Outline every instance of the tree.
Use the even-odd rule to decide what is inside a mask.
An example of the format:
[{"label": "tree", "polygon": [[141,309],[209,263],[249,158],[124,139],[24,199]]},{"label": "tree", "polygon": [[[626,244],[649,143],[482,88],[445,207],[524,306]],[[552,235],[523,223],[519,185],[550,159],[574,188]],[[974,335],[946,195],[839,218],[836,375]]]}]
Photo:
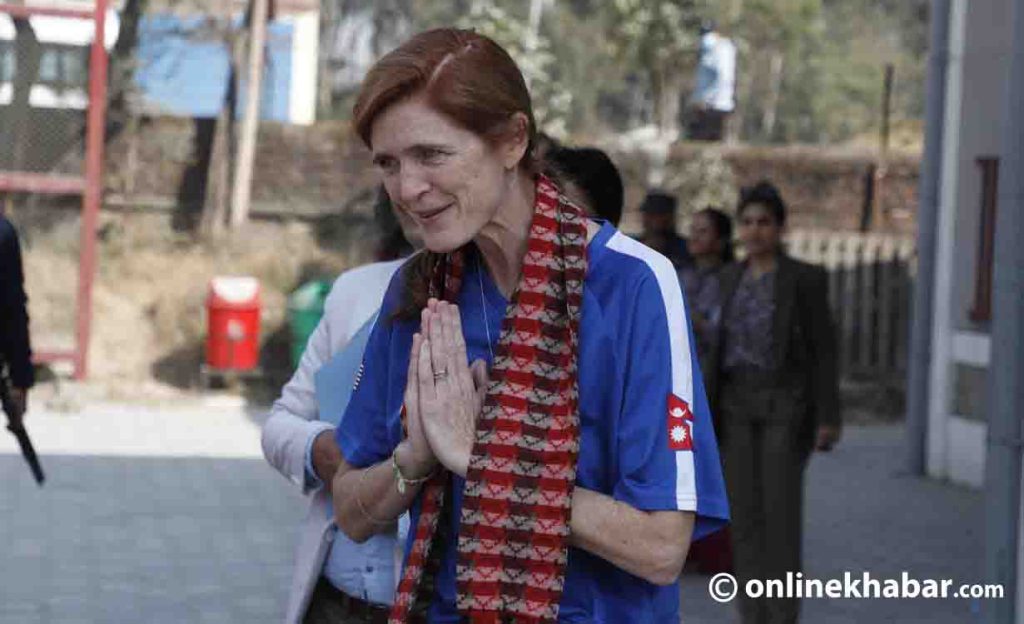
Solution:
[{"label": "tree", "polygon": [[11,158],[11,168],[17,171],[25,167],[25,155],[29,138],[31,125],[29,121],[30,111],[30,95],[31,89],[37,78],[41,55],[41,47],[32,25],[27,17],[12,17],[15,30],[15,73],[10,111],[11,127],[13,134]]},{"label": "tree", "polygon": [[199,159],[209,162],[202,212],[199,222],[199,234],[206,238],[216,238],[223,234],[227,223],[231,190],[231,180],[234,163],[234,146],[236,136],[235,117],[238,102],[239,68],[244,65],[245,51],[243,31],[235,25],[230,3],[226,2],[221,14],[207,19],[202,33],[196,36],[210,36],[222,42],[228,51],[229,72],[222,102],[215,124],[209,157]]},{"label": "tree", "polygon": [[725,33],[733,37],[739,48],[736,115],[742,136],[755,141],[769,141],[778,137],[781,129],[791,127],[791,120],[786,103],[806,104],[806,97],[815,95],[811,87],[801,88],[799,95],[793,99],[793,86],[818,85],[815,71],[820,52],[817,46],[823,37],[821,0],[745,0],[720,14]]},{"label": "tree", "polygon": [[459,27],[473,29],[491,38],[504,48],[517,63],[531,92],[536,122],[540,130],[557,137],[564,137],[567,133],[573,98],[571,92],[558,79],[558,60],[553,53],[550,40],[540,26],[543,11],[547,2],[543,0],[531,0],[532,15],[526,19],[500,6],[492,0],[472,0],[468,13],[456,21]]},{"label": "tree", "polygon": [[655,118],[662,139],[673,140],[680,135],[680,108],[682,93],[687,80],[693,75],[697,60],[700,20],[707,15],[705,3],[698,0],[614,0],[607,12],[609,39],[620,62],[645,73],[653,101]]},{"label": "tree", "polygon": [[[325,0],[321,4],[320,37],[318,55],[318,119],[345,118],[350,111],[353,96],[361,80],[360,72],[368,69],[371,63],[402,41],[407,36],[413,13],[413,0]],[[431,8],[436,3],[423,3]]]},{"label": "tree", "polygon": [[139,25],[148,8],[149,0],[126,0],[120,15],[118,35],[110,57],[110,65],[108,95],[108,118],[117,122],[129,114],[129,103],[134,86],[132,78],[137,66],[136,54],[138,43]]}]

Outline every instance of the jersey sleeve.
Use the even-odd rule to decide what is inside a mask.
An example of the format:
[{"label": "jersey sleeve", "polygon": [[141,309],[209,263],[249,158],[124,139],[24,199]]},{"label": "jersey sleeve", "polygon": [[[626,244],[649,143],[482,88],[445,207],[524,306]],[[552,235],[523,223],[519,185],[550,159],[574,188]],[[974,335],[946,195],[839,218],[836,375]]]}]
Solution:
[{"label": "jersey sleeve", "polygon": [[[398,290],[396,283],[400,281],[400,271],[392,281],[366,344],[361,363],[355,378],[352,394],[335,434],[338,445],[347,463],[359,469],[385,460],[394,449],[392,430],[396,414],[391,414],[397,389],[393,389],[392,337],[396,322],[390,318],[398,300],[393,291]],[[397,390],[399,398],[403,389]],[[338,383],[348,383],[346,379]],[[400,409],[400,399],[396,409]]]},{"label": "jersey sleeve", "polygon": [[632,313],[623,316],[622,345],[625,377],[622,404],[617,431],[619,471],[613,497],[645,511],[674,510],[696,512],[693,540],[722,527],[729,517],[718,451],[702,380],[693,347],[694,342],[678,280],[668,261],[656,265],[639,279],[631,301]]}]

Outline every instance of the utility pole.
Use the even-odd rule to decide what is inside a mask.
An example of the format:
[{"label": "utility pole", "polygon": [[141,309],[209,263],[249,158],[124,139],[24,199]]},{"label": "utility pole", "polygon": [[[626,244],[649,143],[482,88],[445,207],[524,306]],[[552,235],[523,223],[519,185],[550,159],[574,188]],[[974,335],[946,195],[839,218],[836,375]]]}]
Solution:
[{"label": "utility pole", "polygon": [[892,63],[886,63],[884,71],[880,134],[880,148],[878,162],[875,171],[872,208],[872,217],[873,225],[876,230],[882,229],[885,213],[883,204],[884,196],[883,192],[885,179],[887,174],[887,163],[890,144],[890,133],[893,85],[894,81],[894,67]]},{"label": "utility pole", "polygon": [[228,220],[232,173],[236,161],[234,152],[236,132],[235,114],[238,98],[239,74],[244,58],[244,39],[240,30],[234,27],[232,0],[220,0],[216,22],[218,31],[229,53],[229,75],[214,128],[214,135],[209,150],[206,187],[199,227],[201,236],[206,239],[218,239],[224,234]]},{"label": "utility pole", "polygon": [[883,206],[883,188],[885,177],[887,173],[887,164],[890,139],[890,128],[892,93],[894,78],[894,67],[891,63],[887,63],[884,68],[879,135],[879,148],[874,162],[870,163],[864,177],[864,200],[862,204],[860,231],[865,232],[882,229],[884,213]]},{"label": "utility pole", "polygon": [[[549,0],[531,0],[530,4],[528,22],[528,29],[524,46],[527,53],[531,55],[535,52],[539,44],[539,37],[541,21]],[[524,76],[528,90],[532,86],[530,83],[530,75]]]},{"label": "utility pole", "polygon": [[258,127],[266,34],[269,0],[251,0],[250,11],[250,28],[245,103],[237,153],[237,166],[232,187],[232,195],[230,220],[231,228],[236,229],[247,221],[250,209],[252,176]]}]

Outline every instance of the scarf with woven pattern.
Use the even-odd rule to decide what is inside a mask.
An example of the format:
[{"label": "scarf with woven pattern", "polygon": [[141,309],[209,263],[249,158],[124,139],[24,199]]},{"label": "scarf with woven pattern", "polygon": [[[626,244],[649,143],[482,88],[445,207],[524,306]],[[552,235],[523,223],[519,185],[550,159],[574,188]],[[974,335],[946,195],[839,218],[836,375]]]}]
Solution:
[{"label": "scarf with woven pattern", "polygon": [[[539,175],[536,187],[536,202],[520,279],[507,307],[491,370],[484,406],[476,424],[476,437],[466,477],[457,546],[457,607],[472,623],[527,622],[556,622],[564,584],[572,497],[579,446],[577,364],[578,332],[586,265],[587,222],[581,209],[563,198],[548,178]],[[421,620],[432,597],[443,546],[449,500],[450,473],[442,470],[425,485],[412,546],[399,584],[389,622],[399,624]],[[442,256],[431,282],[431,293],[457,302],[465,263],[465,248]]]}]

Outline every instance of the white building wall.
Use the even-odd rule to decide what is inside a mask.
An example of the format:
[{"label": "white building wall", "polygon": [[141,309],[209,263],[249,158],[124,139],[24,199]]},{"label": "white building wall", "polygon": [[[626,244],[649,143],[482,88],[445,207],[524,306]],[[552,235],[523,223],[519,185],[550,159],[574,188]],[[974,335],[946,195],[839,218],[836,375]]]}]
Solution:
[{"label": "white building wall", "polygon": [[316,115],[319,36],[319,10],[296,14],[293,18],[293,31],[290,82],[289,107],[290,122],[301,125],[308,125],[314,123]]},{"label": "white building wall", "polygon": [[950,358],[952,325],[950,311],[952,296],[953,269],[958,176],[959,137],[962,97],[963,58],[967,0],[952,0],[950,9],[949,54],[945,78],[946,98],[940,192],[937,225],[937,254],[934,281],[934,308],[932,332],[932,365],[929,376],[929,399],[926,468],[929,475],[938,478],[949,477],[948,458],[948,410],[950,403]]},{"label": "white building wall", "polygon": [[[969,320],[969,311],[973,303],[980,231],[982,175],[976,159],[985,156],[998,156],[1002,148],[1002,134],[1007,113],[1006,108],[1009,80],[1009,62],[1012,52],[1012,0],[968,0],[964,26],[965,33],[961,87],[963,95],[959,129],[957,202],[954,249],[956,253],[953,287],[953,325],[956,329],[988,332],[986,327],[976,325]],[[1000,176],[1005,180],[1009,173],[1003,169]]]},{"label": "white building wall", "polygon": [[983,156],[998,156],[1001,149],[1001,130],[1006,112],[1008,67],[1012,49],[1012,0],[954,0],[951,7],[950,56],[947,72],[947,95],[938,240],[939,255],[936,270],[932,368],[930,382],[928,453],[928,474],[975,487],[983,487],[987,428],[981,414],[955,414],[954,391],[969,379],[958,379],[956,367],[963,365],[984,369],[989,367],[990,342],[987,327],[973,324],[968,317],[973,302],[981,207],[981,172],[976,159]]}]

